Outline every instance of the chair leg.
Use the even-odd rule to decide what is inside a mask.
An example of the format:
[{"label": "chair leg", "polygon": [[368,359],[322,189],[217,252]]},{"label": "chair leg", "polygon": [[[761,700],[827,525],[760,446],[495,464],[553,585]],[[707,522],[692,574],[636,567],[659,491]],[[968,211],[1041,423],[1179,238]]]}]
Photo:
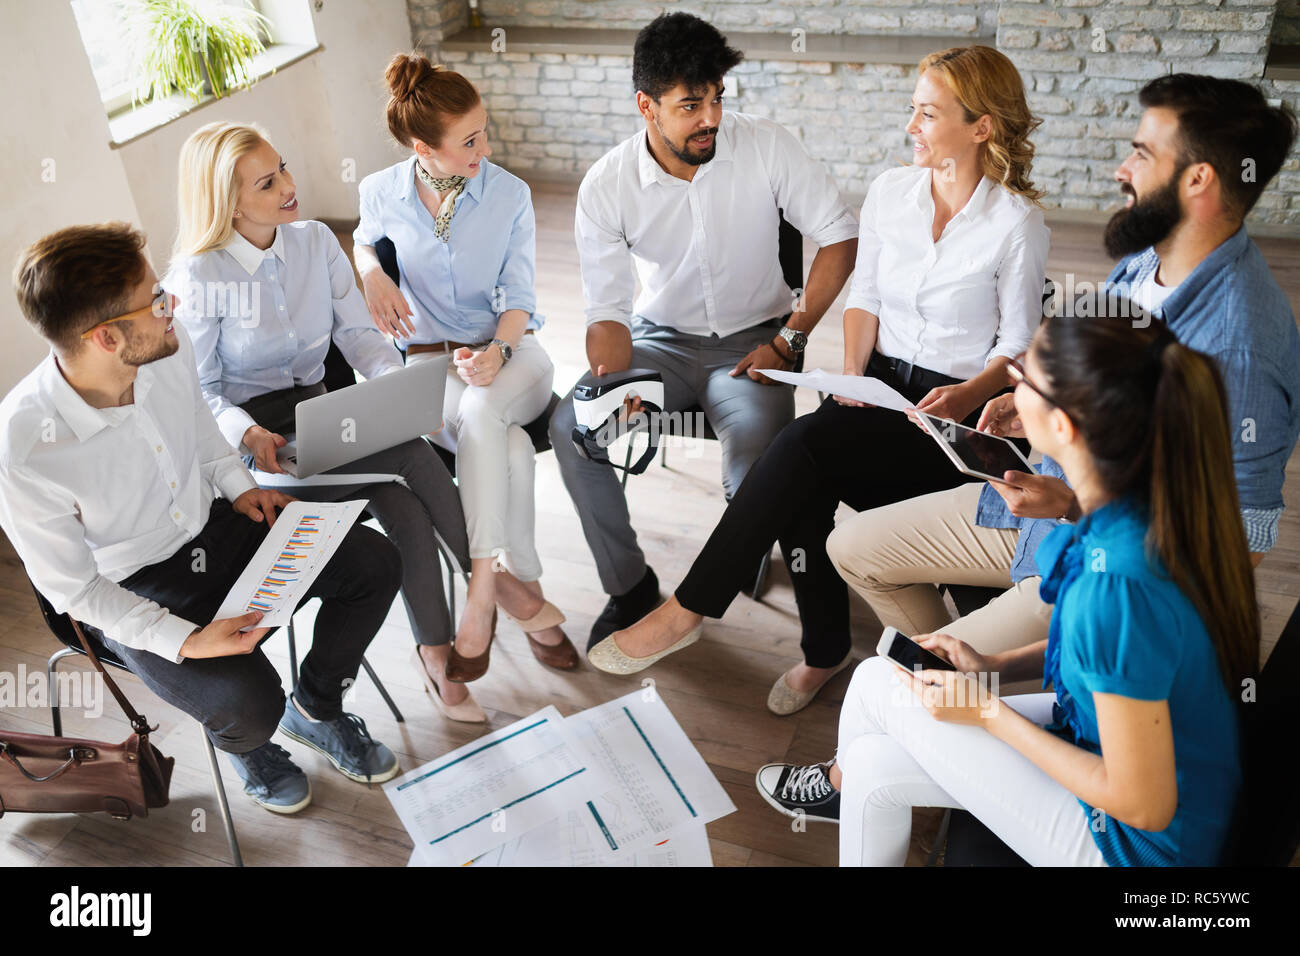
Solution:
[{"label": "chair leg", "polygon": [[205,744],[218,804],[220,810],[229,848],[234,866],[239,867],[244,866],[219,766],[212,743],[201,723],[200,730]]},{"label": "chair leg", "polygon": [[938,831],[936,837],[934,845],[927,858],[925,865],[927,867],[932,867],[936,866],[939,855],[946,842],[947,835],[952,812],[951,808],[946,808]]},{"label": "chair leg", "polygon": [[404,721],[404,717],[369,663],[364,656],[361,662],[363,667],[376,687],[391,711],[396,721],[400,723]]},{"label": "chair leg", "polygon": [[78,653],[71,648],[64,648],[52,654],[47,663],[47,684],[49,688],[50,702],[54,736],[62,736],[62,730],[60,705],[58,699],[58,686],[56,678],[57,664],[61,659]]},{"label": "chair leg", "polygon": [[290,656],[291,689],[296,689],[296,685],[298,680],[298,669],[296,649],[295,631],[292,616],[287,627],[289,658]]},{"label": "chair leg", "polygon": [[771,553],[770,549],[763,556],[756,576],[750,596],[753,601],[760,601],[767,582],[770,566]]},{"label": "chair leg", "polygon": [[632,437],[629,435],[627,452],[621,480],[621,486],[625,491],[629,475],[628,469],[630,466],[632,455],[633,455],[634,445]]}]

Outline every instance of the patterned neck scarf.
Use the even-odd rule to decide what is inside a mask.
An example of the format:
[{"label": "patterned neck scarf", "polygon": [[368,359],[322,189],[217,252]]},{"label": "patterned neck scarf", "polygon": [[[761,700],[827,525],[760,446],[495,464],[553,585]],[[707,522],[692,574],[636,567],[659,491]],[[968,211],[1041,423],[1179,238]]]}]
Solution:
[{"label": "patterned neck scarf", "polygon": [[435,178],[417,160],[415,167],[417,175],[426,186],[441,194],[446,192],[446,196],[442,201],[435,219],[435,236],[445,243],[449,241],[449,232],[450,222],[454,214],[456,202],[468,181],[465,176],[456,176],[445,178]]}]

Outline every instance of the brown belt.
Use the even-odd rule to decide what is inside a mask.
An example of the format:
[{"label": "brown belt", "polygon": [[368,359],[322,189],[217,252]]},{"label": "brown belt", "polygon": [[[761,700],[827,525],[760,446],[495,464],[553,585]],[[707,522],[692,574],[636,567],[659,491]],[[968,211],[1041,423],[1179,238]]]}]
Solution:
[{"label": "brown belt", "polygon": [[[407,355],[426,353],[435,353],[440,354],[452,352],[462,347],[476,350],[486,347],[487,343],[467,343],[451,341],[426,344],[413,344],[407,345],[405,350]],[[524,332],[525,336],[533,334],[535,330],[529,329]]]}]

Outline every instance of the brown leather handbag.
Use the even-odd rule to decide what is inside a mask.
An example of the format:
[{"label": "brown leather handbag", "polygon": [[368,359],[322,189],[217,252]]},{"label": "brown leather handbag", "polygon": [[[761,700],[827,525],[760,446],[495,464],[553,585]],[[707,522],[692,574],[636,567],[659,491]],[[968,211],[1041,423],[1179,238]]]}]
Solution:
[{"label": "brown leather handbag", "polygon": [[123,742],[116,744],[80,739],[0,730],[0,818],[7,812],[106,812],[118,819],[147,816],[148,809],[167,806],[174,758],[165,757],[149,740],[150,726],[133,707],[102,665],[76,620],[71,623],[86,653],[131,723],[134,732]]}]

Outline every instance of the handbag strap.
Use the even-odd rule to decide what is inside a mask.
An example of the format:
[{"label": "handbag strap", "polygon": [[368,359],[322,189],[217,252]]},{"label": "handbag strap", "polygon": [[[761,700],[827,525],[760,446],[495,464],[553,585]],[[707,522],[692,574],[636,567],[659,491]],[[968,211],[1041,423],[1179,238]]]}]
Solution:
[{"label": "handbag strap", "polygon": [[102,676],[106,684],[127,717],[134,731],[143,737],[148,735],[152,729],[147,722],[132,706],[127,698],[106,670],[96,654],[92,645],[87,639],[79,623],[69,615],[68,618],[82,646],[93,665]]}]

